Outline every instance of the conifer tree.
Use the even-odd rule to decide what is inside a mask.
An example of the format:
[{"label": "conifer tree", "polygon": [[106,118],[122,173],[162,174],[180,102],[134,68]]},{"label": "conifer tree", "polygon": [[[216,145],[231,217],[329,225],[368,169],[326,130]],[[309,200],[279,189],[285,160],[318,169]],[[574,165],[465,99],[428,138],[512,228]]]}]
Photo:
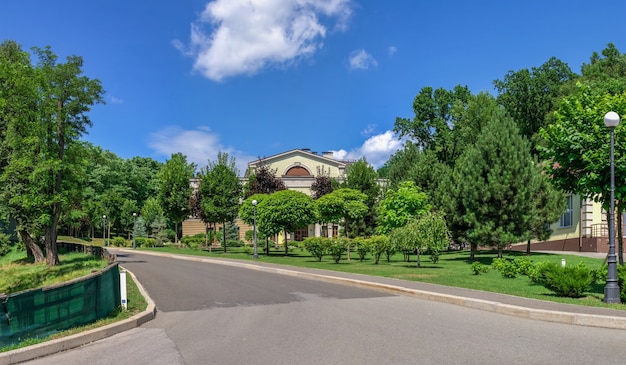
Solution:
[{"label": "conifer tree", "polygon": [[464,212],[462,216],[467,228],[466,235],[472,246],[472,254],[477,245],[486,246],[498,247],[498,256],[502,257],[502,249],[509,244],[522,241],[529,237],[533,221],[532,217],[536,212],[536,199],[534,199],[542,185],[538,181],[541,177],[532,162],[529,143],[521,136],[513,120],[505,114],[504,110],[498,110],[493,115],[490,121],[482,130],[475,145],[464,152],[460,158],[452,175],[452,180],[458,194],[459,204]]}]

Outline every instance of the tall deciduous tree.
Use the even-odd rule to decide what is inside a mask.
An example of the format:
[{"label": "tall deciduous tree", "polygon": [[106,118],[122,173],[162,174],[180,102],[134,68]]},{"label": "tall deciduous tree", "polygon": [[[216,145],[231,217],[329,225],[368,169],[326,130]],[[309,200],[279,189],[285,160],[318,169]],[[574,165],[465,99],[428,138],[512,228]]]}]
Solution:
[{"label": "tall deciduous tree", "polygon": [[159,189],[159,200],[164,210],[166,217],[175,223],[175,239],[178,243],[178,226],[190,213],[189,199],[193,190],[190,184],[190,180],[194,175],[196,168],[195,164],[187,162],[186,156],[181,153],[174,153],[171,157],[160,170],[158,175]]},{"label": "tall deciduous tree", "polygon": [[490,122],[482,131],[475,146],[466,150],[457,162],[453,175],[453,182],[457,187],[458,196],[463,207],[463,218],[468,225],[467,237],[471,243],[473,252],[477,244],[494,246],[498,248],[498,256],[502,257],[502,250],[506,245],[524,240],[528,237],[531,227],[534,199],[540,186],[536,181],[542,177],[532,162],[529,143],[520,134],[513,120],[502,109],[494,114]]},{"label": "tall deciduous tree", "polygon": [[[14,208],[29,213],[22,216],[30,222],[31,227],[38,224],[43,233],[47,265],[55,265],[59,263],[56,243],[59,219],[77,191],[84,168],[79,139],[92,124],[87,114],[94,104],[103,102],[103,91],[99,80],[82,76],[83,59],[77,56],[69,56],[65,63],[57,63],[58,57],[47,47],[33,49],[38,62],[35,66],[22,67],[22,76],[35,82],[29,82],[29,98],[21,100],[24,104],[19,108],[19,113],[9,121],[6,143],[8,158],[4,178],[10,179],[15,177],[6,176],[7,171],[21,174],[21,184],[27,184],[19,198],[12,203]],[[33,204],[40,206],[38,213],[33,210]]]},{"label": "tall deciduous tree", "polygon": [[509,71],[502,80],[495,80],[494,85],[499,94],[497,98],[498,102],[505,107],[509,114],[517,124],[522,135],[532,141],[537,141],[536,134],[546,123],[546,116],[554,110],[559,97],[562,93],[562,87],[578,77],[567,64],[554,57],[540,66],[529,69],[525,68],[517,71]]},{"label": "tall deciduous tree", "polygon": [[226,222],[232,222],[237,216],[242,189],[238,176],[238,171],[235,164],[235,159],[231,157],[226,153],[219,152],[216,161],[209,161],[209,165],[200,172],[200,184],[199,189],[201,196],[201,202],[204,213],[204,217],[208,222],[217,223],[222,223],[223,227],[223,251],[227,252],[226,243]]},{"label": "tall deciduous tree", "polygon": [[[610,140],[609,130],[604,125],[603,116],[609,111],[614,111],[622,116],[626,115],[626,92],[618,94],[607,93],[603,86],[598,89],[593,86],[579,84],[579,92],[564,99],[555,113],[555,122],[545,127],[541,132],[542,136],[548,143],[541,149],[542,157],[553,163],[546,166],[547,171],[553,178],[554,184],[565,192],[575,193],[587,198],[592,198],[602,203],[604,209],[608,211],[610,204],[610,162],[609,158]],[[626,196],[626,182],[622,176],[626,176],[626,140],[623,133],[624,126],[621,122],[615,130],[615,197],[617,201],[618,218],[625,209],[624,200]],[[620,246],[618,250],[620,264],[623,264],[622,235],[618,234]]]},{"label": "tall deciduous tree", "polygon": [[288,232],[293,232],[297,229],[306,227],[310,224],[316,222],[315,206],[312,198],[301,192],[292,190],[284,190],[273,193],[261,201],[258,206],[259,229],[267,235],[274,235],[284,231],[285,241],[285,255],[288,255],[288,247],[287,236]]},{"label": "tall deciduous tree", "polygon": [[455,129],[458,121],[459,111],[465,109],[470,98],[471,94],[467,86],[457,85],[452,91],[441,88],[433,90],[432,86],[422,88],[414,100],[413,105],[415,117],[411,119],[405,118],[397,118],[394,127],[394,132],[398,133],[400,137],[407,136],[422,150],[430,149],[435,151],[439,161],[452,165],[456,159],[462,152],[462,147],[466,142]]}]

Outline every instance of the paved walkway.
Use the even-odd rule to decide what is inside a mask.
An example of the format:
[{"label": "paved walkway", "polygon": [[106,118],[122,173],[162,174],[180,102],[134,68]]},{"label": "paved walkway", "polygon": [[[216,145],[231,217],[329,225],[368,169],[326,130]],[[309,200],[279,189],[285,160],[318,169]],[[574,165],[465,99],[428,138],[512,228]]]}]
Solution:
[{"label": "paved walkway", "polygon": [[[620,329],[626,329],[626,310],[617,310],[605,308],[582,306],[531,299],[502,294],[418,282],[316,269],[301,268],[267,263],[260,261],[248,261],[210,258],[141,251],[141,253],[232,266],[296,276],[317,280],[360,286],[430,300],[531,319],[578,325]],[[146,311],[127,320],[98,329],[37,345],[0,354],[0,365],[14,364],[86,344],[138,326],[154,317],[155,306],[151,299],[147,297],[149,305]],[[606,254],[584,253],[567,253],[602,258]],[[143,294],[148,295],[135,278]],[[137,251],[119,249],[118,251],[136,252]]]}]

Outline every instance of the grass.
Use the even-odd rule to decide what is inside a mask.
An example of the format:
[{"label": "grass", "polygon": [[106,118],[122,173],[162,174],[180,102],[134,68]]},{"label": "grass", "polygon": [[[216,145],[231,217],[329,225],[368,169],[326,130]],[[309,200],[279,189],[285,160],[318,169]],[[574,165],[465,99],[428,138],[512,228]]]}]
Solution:
[{"label": "grass", "polygon": [[20,252],[13,249],[10,253],[0,258],[0,293],[9,294],[29,289],[42,287],[64,282],[90,274],[91,272],[100,270],[107,266],[107,262],[86,254],[78,253],[59,254],[60,265],[54,266],[48,266],[44,263],[34,264],[32,260],[28,258],[25,251]]},{"label": "grass", "polygon": [[[415,255],[411,256],[411,262],[404,262],[401,253],[391,257],[389,263],[383,255],[378,265],[374,264],[374,260],[369,254],[362,263],[356,254],[352,252],[350,262],[345,257],[336,265],[330,256],[326,256],[319,262],[302,249],[296,248],[285,258],[283,250],[270,251],[270,255],[259,254],[259,261],[263,262],[302,267],[378,276],[493,292],[550,301],[588,306],[606,307],[615,309],[626,310],[626,304],[607,304],[603,302],[604,290],[604,283],[594,283],[582,298],[567,298],[559,297],[541,285],[533,283],[528,277],[519,275],[515,278],[504,278],[498,271],[492,270],[480,275],[473,275],[468,251],[454,251],[441,253],[438,264],[433,263],[428,255],[421,255],[421,268],[417,268]],[[534,253],[528,257],[524,253],[511,251],[504,254],[505,258],[527,257],[535,263],[542,262],[554,262],[560,264],[562,259],[566,260],[568,266],[581,262],[591,269],[596,269],[602,266],[604,260],[587,257],[563,254]],[[245,260],[253,260],[250,248],[228,248],[228,254],[218,249],[210,253],[200,249],[181,248],[173,246],[159,248],[150,248],[145,250],[171,253]],[[488,267],[497,255],[495,251],[480,251],[476,253],[475,259]]]}]

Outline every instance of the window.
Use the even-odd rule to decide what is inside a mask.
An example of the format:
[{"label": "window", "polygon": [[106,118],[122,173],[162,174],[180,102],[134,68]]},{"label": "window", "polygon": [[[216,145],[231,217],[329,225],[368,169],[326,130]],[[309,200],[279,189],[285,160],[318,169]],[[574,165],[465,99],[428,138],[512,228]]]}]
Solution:
[{"label": "window", "polygon": [[338,236],[338,226],[334,225],[333,225],[332,229],[333,231],[332,236],[333,238],[337,238]]},{"label": "window", "polygon": [[560,221],[560,227],[568,227],[572,226],[573,222],[573,208],[572,197],[571,195],[567,197],[567,208],[563,215],[561,216]]},{"label": "window", "polygon": [[328,237],[328,227],[327,225],[323,225],[321,228],[321,237]]},{"label": "window", "polygon": [[297,229],[294,233],[294,240],[297,241],[302,241],[306,238],[308,237],[308,228],[300,228],[302,229]]}]

